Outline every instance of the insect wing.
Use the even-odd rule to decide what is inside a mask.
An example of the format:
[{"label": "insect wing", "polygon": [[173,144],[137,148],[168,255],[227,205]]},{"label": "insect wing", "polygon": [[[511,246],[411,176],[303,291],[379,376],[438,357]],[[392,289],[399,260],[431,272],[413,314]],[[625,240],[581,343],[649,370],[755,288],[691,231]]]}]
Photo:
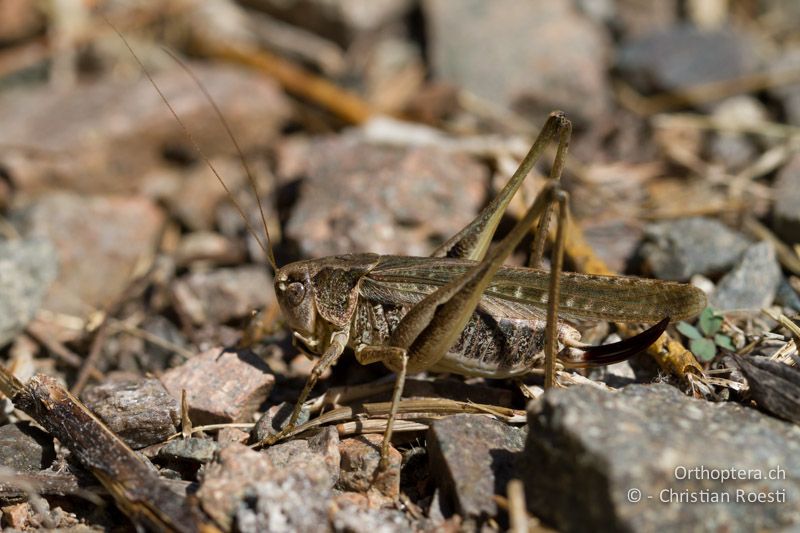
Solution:
[{"label": "insect wing", "polygon": [[[602,276],[563,272],[561,278],[559,313],[562,317],[577,319],[593,319],[626,322],[657,322],[667,316],[680,320],[697,315],[706,305],[705,294],[697,288],[686,284],[626,276]],[[384,256],[375,268],[362,281],[360,289],[363,296],[377,302],[401,305],[412,305],[434,290],[463,274],[477,263],[467,260],[439,258]],[[540,314],[547,307],[549,272],[521,267],[501,267],[481,300],[481,307],[490,312],[494,311],[504,316]]]}]

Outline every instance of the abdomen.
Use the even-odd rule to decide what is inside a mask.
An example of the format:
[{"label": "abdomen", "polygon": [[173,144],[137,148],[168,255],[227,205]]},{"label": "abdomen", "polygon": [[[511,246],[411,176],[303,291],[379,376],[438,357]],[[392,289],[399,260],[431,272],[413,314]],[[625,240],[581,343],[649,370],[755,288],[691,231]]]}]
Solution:
[{"label": "abdomen", "polygon": [[521,319],[491,316],[476,310],[450,350],[431,370],[439,372],[451,372],[467,376],[476,376],[499,378],[525,374],[535,367],[540,366],[545,342],[545,320],[539,318]]},{"label": "abdomen", "polygon": [[[545,340],[545,320],[537,317],[522,319],[491,316],[481,311],[475,311],[452,347],[430,370],[437,372],[449,372],[461,375],[500,378],[525,374],[531,369],[541,365]],[[407,311],[406,307],[371,303],[363,301],[358,304],[351,334],[351,344],[384,345]],[[563,325],[559,329],[559,335],[580,336],[573,328]]]}]

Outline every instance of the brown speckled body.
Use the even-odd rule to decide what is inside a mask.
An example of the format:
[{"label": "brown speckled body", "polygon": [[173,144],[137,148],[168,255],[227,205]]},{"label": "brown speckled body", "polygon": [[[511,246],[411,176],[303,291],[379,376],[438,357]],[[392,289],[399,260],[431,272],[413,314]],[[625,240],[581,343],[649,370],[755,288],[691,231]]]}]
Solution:
[{"label": "brown speckled body", "polygon": [[[545,388],[555,386],[557,357],[574,367],[617,362],[653,343],[664,332],[670,317],[681,318],[697,314],[705,305],[704,293],[692,287],[632,278],[561,273],[567,194],[559,186],[572,126],[561,112],[553,112],[520,166],[502,190],[473,221],[438,247],[430,257],[404,257],[363,254],[332,257],[296,262],[276,270],[275,293],[296,345],[308,354],[319,356],[285,429],[264,441],[272,444],[293,430],[305,401],[321,375],[337,361],[347,345],[354,349],[357,360],[364,365],[379,361],[397,374],[381,452],[381,468],[388,468],[389,445],[406,374],[427,370],[499,378],[525,374],[538,365],[538,357],[545,351]],[[551,178],[513,229],[490,249],[490,244],[506,207],[550,141],[559,140]],[[629,340],[590,349],[577,343],[579,336],[576,330],[558,319],[562,317],[659,323]],[[547,230],[545,222],[557,208],[558,226],[552,273],[534,268],[506,267],[504,262],[541,218],[529,264],[539,266]]]},{"label": "brown speckled body", "polygon": [[[466,259],[381,256],[374,254],[357,254],[296,262],[283,267],[276,277],[276,292],[287,320],[306,351],[318,355],[326,350],[334,334],[347,336],[346,344],[358,352],[365,347],[385,346],[403,318],[424,298],[455,278],[461,276],[476,263]],[[544,349],[545,314],[549,273],[542,270],[517,267],[501,267],[484,293],[476,309],[446,353],[433,364],[421,367],[411,357],[408,368],[498,378],[521,375],[538,366]],[[638,278],[598,276],[564,273],[561,279],[560,312],[562,316],[581,319],[590,318],[655,321],[664,313],[679,318],[695,312],[702,304],[695,290],[688,286]],[[568,323],[559,321],[557,336],[559,352],[565,341],[579,341],[580,334]],[[302,298],[295,302],[288,301],[286,291],[289,286],[302,286]]]},{"label": "brown speckled body", "polygon": [[[526,374],[542,364],[546,321],[541,317],[533,316],[526,319],[493,316],[484,311],[475,311],[455,343],[431,370],[437,372],[452,372],[460,375],[502,378]],[[351,328],[349,346],[355,350],[361,345],[384,345],[410,307],[376,303],[360,299],[356,309]],[[579,341],[580,334],[567,324],[562,324],[559,330],[559,339],[563,335]]]}]

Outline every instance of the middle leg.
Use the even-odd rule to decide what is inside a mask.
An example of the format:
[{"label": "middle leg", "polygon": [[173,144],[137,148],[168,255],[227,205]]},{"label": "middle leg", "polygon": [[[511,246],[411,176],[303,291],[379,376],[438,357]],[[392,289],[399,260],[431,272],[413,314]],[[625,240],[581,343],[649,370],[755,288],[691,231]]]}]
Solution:
[{"label": "middle leg", "polygon": [[396,369],[396,376],[392,394],[391,405],[383,438],[378,473],[386,471],[389,466],[388,462],[389,448],[393,431],[393,426],[397,413],[403,390],[406,377],[408,359],[407,350],[388,346],[361,346],[356,351],[356,357],[359,362],[364,365],[380,361],[388,367]]}]

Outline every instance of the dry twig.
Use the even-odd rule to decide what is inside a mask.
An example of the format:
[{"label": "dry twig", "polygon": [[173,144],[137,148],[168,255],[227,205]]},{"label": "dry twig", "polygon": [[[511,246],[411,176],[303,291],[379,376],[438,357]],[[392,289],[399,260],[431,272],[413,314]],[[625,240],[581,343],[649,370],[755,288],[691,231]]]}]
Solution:
[{"label": "dry twig", "polygon": [[121,510],[135,522],[159,531],[194,532],[202,531],[211,532],[219,530],[202,513],[185,498],[174,492],[164,480],[77,399],[58,384],[54,378],[39,374],[24,385],[0,366],[0,390],[11,398],[15,406],[30,416],[68,448],[77,459],[94,475],[112,496]]}]

